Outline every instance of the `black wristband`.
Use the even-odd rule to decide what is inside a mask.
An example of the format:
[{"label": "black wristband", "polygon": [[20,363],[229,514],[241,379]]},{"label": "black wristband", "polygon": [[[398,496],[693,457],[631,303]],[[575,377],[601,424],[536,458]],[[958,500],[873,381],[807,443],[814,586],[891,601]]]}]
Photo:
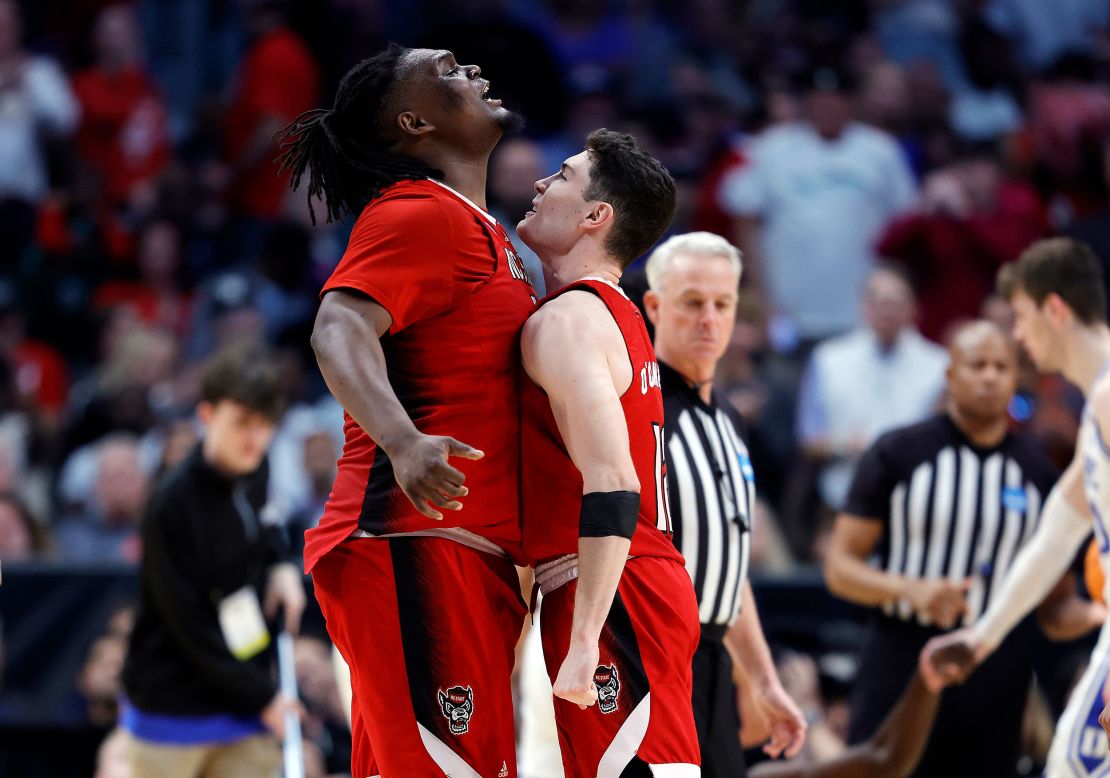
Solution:
[{"label": "black wristband", "polygon": [[584,495],[581,503],[579,537],[605,537],[618,536],[631,540],[637,526],[640,504],[640,494],[628,491],[614,491],[610,492],[595,492]]}]

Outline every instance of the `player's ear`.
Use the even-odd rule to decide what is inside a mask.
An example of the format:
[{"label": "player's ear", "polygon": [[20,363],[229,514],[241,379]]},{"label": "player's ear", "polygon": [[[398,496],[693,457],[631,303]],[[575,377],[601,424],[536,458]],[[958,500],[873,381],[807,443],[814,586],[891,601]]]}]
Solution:
[{"label": "player's ear", "polygon": [[397,115],[397,125],[403,136],[409,137],[423,135],[435,130],[435,126],[413,111],[404,111]]},{"label": "player's ear", "polygon": [[650,289],[644,293],[643,300],[644,309],[648,318],[654,326],[658,326],[658,318],[661,299],[659,294]]},{"label": "player's ear", "polygon": [[582,225],[584,229],[591,232],[597,230],[604,229],[612,223],[615,217],[615,212],[611,204],[603,201],[597,201],[592,204],[590,209],[584,217]]},{"label": "player's ear", "polygon": [[1071,313],[1070,310],[1059,294],[1052,292],[1047,295],[1042,306],[1043,311],[1051,322],[1058,327],[1062,327],[1068,320]]}]

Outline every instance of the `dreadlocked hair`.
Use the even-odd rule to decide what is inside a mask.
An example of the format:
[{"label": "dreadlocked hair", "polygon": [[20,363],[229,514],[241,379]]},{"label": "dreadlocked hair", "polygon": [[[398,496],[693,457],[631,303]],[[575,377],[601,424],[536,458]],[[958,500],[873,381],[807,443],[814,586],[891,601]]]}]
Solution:
[{"label": "dreadlocked hair", "polygon": [[443,173],[414,158],[387,150],[385,132],[392,118],[385,115],[390,91],[398,79],[400,59],[409,49],[391,43],[386,49],[352,67],[341,79],[332,109],[314,109],[300,115],[278,133],[277,138],[281,152],[278,158],[281,172],[292,171],[291,188],[299,189],[303,174],[308,173],[307,199],[312,223],[316,223],[313,199],[321,196],[326,204],[327,222],[339,221],[349,214],[358,214],[387,187],[400,181],[443,177]]}]

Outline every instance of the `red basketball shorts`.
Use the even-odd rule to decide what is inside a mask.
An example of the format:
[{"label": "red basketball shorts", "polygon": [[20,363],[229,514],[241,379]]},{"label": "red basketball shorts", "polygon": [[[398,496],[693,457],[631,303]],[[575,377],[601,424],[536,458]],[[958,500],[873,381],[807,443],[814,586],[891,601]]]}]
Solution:
[{"label": "red basketball shorts", "polygon": [[[692,664],[700,633],[697,604],[690,577],[683,565],[671,560],[643,557],[628,560],[599,642],[599,665],[595,674],[599,701],[585,710],[570,702],[554,697],[555,715],[566,778],[616,778],[634,761],[663,768],[651,771],[656,775],[699,775],[700,754],[692,707]],[[553,684],[568,650],[577,580],[569,582],[544,596],[540,610],[541,634],[547,670]]]},{"label": "red basketball shorts", "polygon": [[350,667],[352,684],[352,776],[356,777],[516,778],[514,715],[510,684],[514,653],[526,610],[512,562],[447,539],[425,537],[346,540],[322,558],[313,571],[314,586],[331,638]]}]

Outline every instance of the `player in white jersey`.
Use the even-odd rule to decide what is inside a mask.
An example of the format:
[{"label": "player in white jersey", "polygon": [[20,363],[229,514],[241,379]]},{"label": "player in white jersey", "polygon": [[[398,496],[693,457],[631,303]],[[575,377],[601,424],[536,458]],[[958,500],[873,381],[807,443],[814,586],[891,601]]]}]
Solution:
[{"label": "player in white jersey", "polygon": [[[1101,265],[1089,247],[1067,238],[1054,238],[1035,243],[1012,265],[1004,267],[999,277],[1000,291],[1014,307],[1014,334],[1041,372],[1060,372],[1081,390],[1087,399],[1074,460],[1047,498],[1036,533],[1020,552],[988,610],[970,627],[933,639],[923,649],[920,666],[924,679],[932,689],[963,681],[1021,619],[1047,595],[1066,570],[1093,527],[1104,573],[1110,573],[1110,400],[1110,330],[1106,323],[1106,302]],[[1089,665],[1058,724],[1049,755],[1046,778],[1110,776],[1110,680],[1110,626],[1104,625]]]}]

